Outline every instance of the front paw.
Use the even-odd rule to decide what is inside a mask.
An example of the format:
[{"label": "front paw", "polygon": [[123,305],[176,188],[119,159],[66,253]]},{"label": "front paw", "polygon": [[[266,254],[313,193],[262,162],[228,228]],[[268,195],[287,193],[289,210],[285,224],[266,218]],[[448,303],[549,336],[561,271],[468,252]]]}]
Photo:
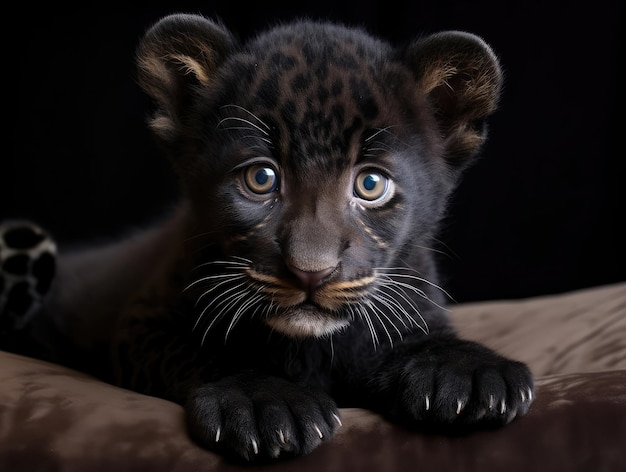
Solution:
[{"label": "front paw", "polygon": [[229,377],[200,387],[193,392],[186,407],[190,431],[196,440],[205,446],[231,457],[248,461],[261,461],[287,455],[294,456],[309,453],[322,442],[331,438],[341,424],[336,404],[326,393],[297,385],[284,379],[249,373]]},{"label": "front paw", "polygon": [[469,428],[499,426],[507,423],[527,412],[534,398],[534,382],[529,369],[525,364],[507,359],[480,345],[468,341],[453,340],[448,342],[434,344],[418,354],[408,356],[394,368],[398,369],[396,379],[398,388],[396,401],[395,414],[409,422],[447,431],[464,430]]},{"label": "front paw", "polygon": [[51,236],[35,223],[25,220],[12,220],[0,222],[0,337],[6,336],[6,340],[10,346],[14,334],[24,329],[32,318],[39,312],[52,285],[55,275],[57,251],[56,245]]}]

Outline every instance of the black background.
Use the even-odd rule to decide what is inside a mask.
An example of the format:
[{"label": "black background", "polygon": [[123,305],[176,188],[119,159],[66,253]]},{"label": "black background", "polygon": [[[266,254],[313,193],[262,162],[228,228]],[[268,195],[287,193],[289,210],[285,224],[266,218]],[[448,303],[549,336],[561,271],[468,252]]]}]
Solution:
[{"label": "black background", "polygon": [[447,29],[467,30],[483,37],[494,48],[505,70],[506,82],[500,108],[490,122],[490,138],[480,161],[467,173],[452,202],[449,217],[440,238],[445,286],[457,301],[515,298],[552,293],[626,280],[626,186],[624,41],[624,1],[530,3],[498,1],[314,1],[280,6],[272,2],[243,3],[232,1],[178,2],[145,8],[92,4],[89,9],[53,10],[16,5],[12,14],[2,14],[3,144],[0,171],[0,219],[29,217],[43,224],[64,244],[117,236],[146,222],[168,205],[177,192],[169,167],[144,123],[150,104],[134,80],[134,50],[144,30],[166,13],[181,11],[217,16],[243,39],[267,25],[296,16],[335,19],[362,26],[400,45],[417,35]]}]

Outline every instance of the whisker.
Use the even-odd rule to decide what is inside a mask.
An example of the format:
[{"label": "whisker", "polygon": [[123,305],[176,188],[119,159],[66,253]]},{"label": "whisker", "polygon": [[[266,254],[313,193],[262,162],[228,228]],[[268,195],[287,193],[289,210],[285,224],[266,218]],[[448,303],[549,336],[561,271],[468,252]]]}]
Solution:
[{"label": "whisker", "polygon": [[205,339],[209,332],[216,322],[220,320],[224,317],[227,310],[241,301],[246,296],[246,292],[234,294],[227,298],[230,299],[213,319],[209,325],[205,330],[201,341],[201,345],[204,345]]},{"label": "whisker", "polygon": [[389,126],[386,126],[388,127],[378,129],[374,134],[365,139],[365,142],[368,142],[375,138],[378,135],[384,132],[386,132],[390,134],[395,137],[395,135],[391,134],[389,131],[390,129],[399,126],[397,125],[393,125]]},{"label": "whisker", "polygon": [[247,301],[240,306],[234,314],[228,327],[225,334],[225,341],[227,341],[229,334],[233,328],[242,316],[245,311],[252,305],[256,304],[260,300],[262,299],[262,296],[257,294],[257,295],[252,297]]},{"label": "whisker", "polygon": [[412,324],[417,324],[405,311],[401,305],[392,298],[387,296],[383,290],[379,288],[375,288],[375,293],[376,292],[373,296],[374,299],[383,305],[387,307],[396,319],[401,322],[405,329],[409,329],[409,327],[404,321],[402,317],[398,314],[398,310],[404,314],[406,318],[412,322]]},{"label": "whisker", "polygon": [[[268,144],[268,145],[273,146],[273,145],[272,141],[268,138],[256,136],[257,135],[245,135],[241,137],[242,140],[250,138],[255,139],[259,139],[263,141]],[[227,129],[236,129],[234,128],[224,128]]]},{"label": "whisker", "polygon": [[[407,317],[413,323],[418,327],[426,334],[430,333],[429,332],[428,326],[425,320],[421,314],[419,309],[415,302],[403,291],[399,291],[396,287],[397,282],[392,279],[388,279],[388,280],[380,283],[385,288],[391,291],[397,295],[409,305],[415,312],[422,322],[423,326],[418,323],[415,319],[406,312],[403,308],[402,311]],[[389,297],[392,299],[394,297]]]},{"label": "whisker", "polygon": [[226,267],[231,269],[238,270],[242,267],[248,267],[252,262],[251,260],[247,259],[237,256],[233,256],[233,259],[239,259],[237,260],[227,260],[229,261],[218,260],[207,262],[195,266],[193,270],[196,270],[206,266],[215,265],[226,265],[230,264],[236,267]]},{"label": "whisker", "polygon": [[403,337],[401,332],[392,320],[379,308],[372,302],[368,300],[368,306],[374,310],[374,315],[376,316],[384,330],[390,343],[391,347],[393,347],[393,340],[390,333],[386,327],[384,322],[379,315],[380,314],[395,330],[398,334],[401,340]]},{"label": "whisker", "polygon": [[184,240],[184,242],[189,242],[202,237],[207,236],[214,234],[214,232],[203,232],[189,237]]},{"label": "whisker", "polygon": [[373,325],[373,323],[369,315],[365,309],[362,306],[358,305],[354,307],[356,311],[360,318],[365,320],[371,335],[373,344],[374,350],[377,350],[377,346],[379,345],[379,341],[378,336]]},{"label": "whisker", "polygon": [[392,301],[397,304],[399,310],[411,324],[420,329],[426,334],[428,334],[428,327],[426,322],[421,313],[419,308],[412,299],[411,299],[403,292],[398,291],[395,287],[387,285],[384,288],[388,289],[396,294],[410,306],[414,313],[418,316],[422,323],[421,324],[396,300],[390,295],[385,294],[389,301]]},{"label": "whisker", "polygon": [[272,129],[262,120],[256,115],[252,112],[244,107],[234,104],[229,104],[221,107],[219,108],[234,108],[238,109],[247,113],[251,116],[256,120],[269,131]]},{"label": "whisker", "polygon": [[230,120],[237,121],[247,124],[254,128],[244,127],[233,127],[221,128],[226,130],[233,129],[255,129],[259,131],[265,135],[265,136],[269,136],[269,133],[264,129],[250,121],[244,118],[236,117],[231,116],[224,118],[218,122],[217,126],[218,128],[225,122]]},{"label": "whisker", "polygon": [[412,275],[406,274],[388,274],[396,277],[400,277],[409,278],[423,282],[435,288],[436,288],[446,295],[450,300],[454,301],[453,297],[444,289],[440,286],[424,278]]},{"label": "whisker", "polygon": [[444,252],[442,253],[448,255],[448,257],[453,257],[459,259],[459,255],[447,244],[442,240],[437,238],[432,238],[434,242],[438,243],[439,244],[445,248],[446,250],[451,251],[449,255]]},{"label": "whisker", "polygon": [[[399,267],[394,268],[388,268],[374,269],[381,272],[380,274],[389,278],[395,277],[402,278],[409,278],[429,285],[439,290],[452,301],[455,302],[454,298],[442,287],[422,277],[417,276],[408,274],[396,273],[387,271],[394,270],[405,270],[414,272],[418,272],[411,268]],[[410,286],[414,288],[412,289],[419,290],[422,294],[423,298],[429,299],[424,292],[416,287]],[[402,282],[394,281],[398,283]]]},{"label": "whisker", "polygon": [[[216,309],[223,304],[228,302],[229,299],[238,295],[237,293],[231,295],[227,295],[231,292],[247,284],[245,281],[223,292],[217,297],[208,302],[198,317],[191,331],[195,330],[198,325],[208,310],[212,305]],[[204,292],[200,297],[204,296],[207,292]],[[227,297],[221,300],[220,299],[221,297]],[[219,317],[219,313],[214,319]],[[219,302],[216,304],[214,303]]]},{"label": "whisker", "polygon": [[208,294],[217,287],[224,284],[231,280],[235,279],[244,278],[245,276],[241,274],[220,274],[218,275],[206,276],[199,279],[191,283],[184,288],[182,292],[186,292],[187,291],[194,286],[200,283],[215,279],[226,279],[207,290]]},{"label": "whisker", "polygon": [[409,284],[397,281],[398,280],[393,280],[393,284],[395,285],[412,291],[418,295],[425,300],[444,311],[449,311],[449,309],[445,307],[440,305],[430,298],[427,295],[424,291],[417,288]]},{"label": "whisker", "polygon": [[[390,146],[386,145],[383,143],[378,143],[379,147],[367,147],[365,150],[366,152],[371,153],[374,151],[378,151],[387,152],[391,153],[395,150]],[[370,154],[373,155],[375,154]]]},{"label": "whisker", "polygon": [[368,302],[367,304],[372,311],[372,313],[376,318],[386,334],[391,346],[392,348],[393,346],[393,341],[389,332],[383,321],[379,315],[376,311],[372,303]]}]

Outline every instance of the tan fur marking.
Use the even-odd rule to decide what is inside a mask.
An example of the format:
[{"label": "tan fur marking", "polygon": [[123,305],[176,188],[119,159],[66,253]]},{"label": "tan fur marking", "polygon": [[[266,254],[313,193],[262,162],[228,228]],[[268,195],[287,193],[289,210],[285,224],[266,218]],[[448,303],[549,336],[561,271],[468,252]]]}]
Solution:
[{"label": "tan fur marking", "polygon": [[353,302],[362,299],[365,292],[362,290],[375,281],[375,275],[354,280],[338,282],[330,282],[320,288],[315,294],[315,301],[321,306],[330,310],[338,310],[345,302]]},{"label": "tan fur marking", "polygon": [[210,82],[209,78],[205,70],[199,62],[188,56],[184,55],[172,55],[168,57],[180,63],[185,74],[194,74],[200,82],[206,85]]},{"label": "tan fur marking", "polygon": [[[330,282],[324,285],[313,293],[313,301],[325,309],[332,311],[337,310],[346,302],[361,299],[363,296],[363,291],[361,290],[374,282],[376,276],[369,276],[354,280],[335,282]],[[247,272],[252,279],[262,283],[260,290],[270,295],[273,301],[280,306],[285,308],[294,307],[305,302],[307,298],[306,292],[299,288],[279,278],[258,272],[253,269],[248,269]]]},{"label": "tan fur marking", "polygon": [[[154,96],[157,102],[163,104],[168,102],[169,98],[167,94],[163,91],[171,90],[175,85],[172,75],[161,58],[154,55],[145,55],[137,62],[140,69],[144,70],[151,79],[151,84],[144,81],[144,85],[148,88],[150,93]],[[158,82],[158,87],[153,86]]]},{"label": "tan fur marking", "polygon": [[276,285],[282,288],[293,288],[293,285],[286,283],[281,279],[270,275],[264,274],[255,270],[249,267],[246,271],[250,277],[261,282]]},{"label": "tan fur marking", "polygon": [[389,243],[385,241],[373,232],[373,230],[369,227],[360,219],[357,220],[366,233],[372,238],[381,249],[387,248],[389,245]]},{"label": "tan fur marking", "polygon": [[374,282],[376,276],[369,276],[353,280],[337,282],[332,282],[327,285],[335,290],[343,291],[344,290],[351,290],[365,287],[369,285]]},{"label": "tan fur marking", "polygon": [[427,95],[437,87],[443,84],[448,85],[447,80],[456,74],[458,70],[456,67],[449,63],[442,61],[432,61],[425,69],[427,73],[422,76],[421,81],[423,90]]},{"label": "tan fur marking", "polygon": [[[485,65],[482,61],[476,60],[470,63],[462,64],[468,59],[461,55],[455,55],[439,60],[434,60],[424,67],[424,73],[420,81],[423,91],[429,95],[434,89],[442,85],[463,96],[465,101],[482,105],[475,110],[474,115],[482,116],[494,111],[497,105],[498,89],[494,76],[485,70]],[[456,90],[449,84],[449,79],[459,74],[463,74],[462,86],[462,90]],[[458,66],[463,64],[462,68]]]}]

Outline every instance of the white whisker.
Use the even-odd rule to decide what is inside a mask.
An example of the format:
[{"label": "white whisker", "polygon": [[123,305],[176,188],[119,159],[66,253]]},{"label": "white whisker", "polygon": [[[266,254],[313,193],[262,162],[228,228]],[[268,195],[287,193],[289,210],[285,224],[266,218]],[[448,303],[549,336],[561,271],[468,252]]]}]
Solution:
[{"label": "white whisker", "polygon": [[[427,284],[439,290],[444,294],[451,300],[454,301],[454,298],[444,289],[440,286],[422,277],[415,276],[415,275],[396,273],[387,273],[384,275],[395,277],[408,278],[416,280]],[[426,296],[423,298],[427,298]]]},{"label": "white whisker", "polygon": [[205,339],[209,332],[216,322],[222,319],[227,311],[246,297],[247,293],[245,292],[231,295],[227,299],[228,301],[213,319],[209,325],[205,330],[201,341],[201,345],[204,345]]},{"label": "white whisker", "polygon": [[242,126],[244,127],[233,127],[221,128],[226,130],[233,129],[255,129],[259,131],[265,135],[265,136],[269,136],[269,134],[266,130],[246,119],[238,117],[231,117],[233,116],[224,118],[218,122],[217,127],[219,127],[225,122],[230,120],[237,121],[247,124],[253,127],[253,128]]},{"label": "white whisker", "polygon": [[190,288],[200,283],[205,282],[216,279],[226,279],[215,285],[206,291],[210,292],[219,286],[232,280],[240,278],[244,278],[245,276],[241,274],[220,274],[218,275],[206,276],[199,279],[191,283],[184,288],[183,291],[184,292],[188,291]]},{"label": "white whisker", "polygon": [[388,131],[392,128],[395,127],[397,127],[397,125],[391,125],[393,126],[388,126],[384,128],[381,128],[376,131],[377,132],[373,134],[364,140],[366,141],[364,142],[368,142],[375,138],[378,135],[384,132],[386,132],[390,134],[395,137],[396,136],[392,134]]},{"label": "white whisker", "polygon": [[226,341],[231,331],[243,314],[250,306],[255,304],[264,297],[257,294],[256,296],[252,297],[247,301],[241,305],[233,315],[225,334],[225,341]]},{"label": "white whisker", "polygon": [[354,307],[360,318],[364,319],[369,329],[372,339],[374,350],[376,350],[379,343],[378,335],[377,334],[372,321],[369,315],[365,309],[361,306],[358,305]]},{"label": "white whisker", "polygon": [[415,320],[414,320],[407,314],[402,306],[392,298],[388,296],[382,289],[378,288],[374,288],[375,293],[373,296],[374,300],[387,307],[392,314],[397,320],[401,322],[405,329],[409,329],[409,326],[405,323],[403,318],[398,314],[398,310],[405,315],[406,318],[416,324]]},{"label": "white whisker", "polygon": [[369,147],[365,150],[369,153],[372,153],[372,154],[369,155],[376,155],[371,152],[375,151],[389,152],[389,153],[393,152],[393,148],[391,146],[385,145],[382,143],[378,143],[380,147]]},{"label": "white whisker", "polygon": [[238,109],[247,113],[256,120],[269,131],[271,128],[257,116],[252,112],[244,107],[234,104],[229,104],[221,107],[222,109],[225,108],[234,108]]},{"label": "white whisker", "polygon": [[379,314],[396,330],[401,340],[402,338],[402,334],[397,327],[381,309],[375,306],[375,304],[368,300],[367,304],[373,311],[374,317],[375,315],[380,324],[385,332],[390,343],[390,346],[393,347],[393,341],[392,337],[383,320]]},{"label": "white whisker", "polygon": [[[381,277],[387,280],[396,286],[409,290],[415,293],[424,299],[431,303],[437,307],[445,311],[449,311],[449,309],[437,303],[433,300],[422,290],[412,285],[407,283],[401,282],[392,278],[389,274],[381,274]],[[437,287],[435,284],[429,283],[432,285]],[[420,279],[415,277],[413,278]]]},{"label": "white whisker", "polygon": [[[209,301],[198,317],[196,321],[192,330],[195,330],[202,319],[207,312],[210,307],[214,305],[214,310],[225,303],[228,303],[228,300],[242,294],[236,293],[228,295],[231,292],[238,289],[246,284],[245,281],[221,293],[218,298],[216,297]],[[221,310],[219,315],[217,315],[211,323],[212,325],[214,320],[219,317],[222,312]],[[223,299],[220,299],[225,296],[227,296]],[[203,296],[207,293],[205,292],[202,296]]]},{"label": "white whisker", "polygon": [[[259,139],[265,142],[269,145],[272,146],[273,144],[271,140],[269,138],[261,137],[254,135],[243,135],[245,136],[241,136],[241,140],[250,138],[255,139]],[[233,128],[224,128],[227,129],[235,129]]]},{"label": "white whisker", "polygon": [[[403,308],[401,310],[405,315],[415,326],[419,328],[426,334],[430,333],[429,332],[428,326],[425,320],[421,314],[419,309],[415,302],[408,296],[405,292],[401,291],[395,287],[396,283],[393,279],[389,279],[381,283],[382,287],[394,293],[408,304],[412,309],[419,317],[423,324],[423,326],[421,325]],[[392,297],[389,297],[397,303],[400,303]]]},{"label": "white whisker", "polygon": [[212,265],[231,265],[234,267],[228,267],[226,268],[237,270],[247,267],[252,263],[252,261],[238,256],[234,256],[233,258],[238,260],[227,260],[229,261],[221,260],[217,260],[203,263],[198,265],[194,267],[194,271],[199,269],[205,267]]},{"label": "white whisker", "polygon": [[[383,274],[389,277],[402,277],[416,280],[424,283],[439,290],[447,297],[454,302],[454,297],[447,292],[444,288],[429,280],[422,277],[416,276],[418,275],[405,274],[394,272],[388,272],[393,271],[403,270],[418,273],[416,270],[409,267],[388,267],[384,268],[376,268],[375,270],[379,271]],[[425,299],[429,297],[424,296]]]}]

